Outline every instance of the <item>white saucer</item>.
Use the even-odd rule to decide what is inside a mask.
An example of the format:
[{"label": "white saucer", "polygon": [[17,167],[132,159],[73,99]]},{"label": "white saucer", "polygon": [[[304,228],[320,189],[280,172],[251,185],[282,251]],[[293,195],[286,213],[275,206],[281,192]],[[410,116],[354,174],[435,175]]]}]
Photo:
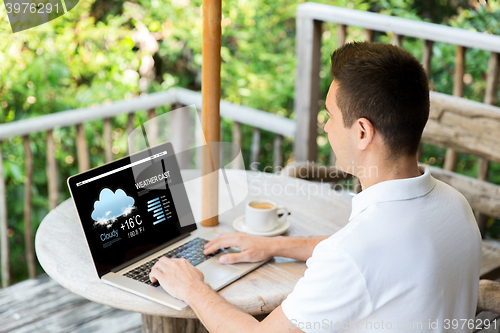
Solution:
[{"label": "white saucer", "polygon": [[250,234],[260,236],[274,236],[279,235],[283,233],[290,227],[290,224],[287,219],[281,226],[272,230],[264,232],[254,231],[248,228],[245,222],[245,217],[244,215],[239,217],[233,222],[233,227],[238,231],[244,232]]}]

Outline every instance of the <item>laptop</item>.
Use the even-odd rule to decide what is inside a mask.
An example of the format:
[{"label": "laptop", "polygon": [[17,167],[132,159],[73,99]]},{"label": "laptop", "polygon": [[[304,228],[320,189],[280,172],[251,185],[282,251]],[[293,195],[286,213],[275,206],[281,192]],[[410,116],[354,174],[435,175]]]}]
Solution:
[{"label": "laptop", "polygon": [[267,260],[254,263],[220,264],[218,259],[222,254],[240,252],[235,248],[222,248],[210,255],[203,255],[203,246],[218,235],[197,226],[183,182],[175,153],[171,143],[167,142],[68,178],[68,185],[73,198],[97,274],[103,282],[178,310],[186,309],[188,305],[183,301],[170,295],[157,283],[152,283],[149,279],[150,268],[163,256],[174,258],[185,258],[204,274],[204,281],[214,290],[220,289],[265,263]]}]

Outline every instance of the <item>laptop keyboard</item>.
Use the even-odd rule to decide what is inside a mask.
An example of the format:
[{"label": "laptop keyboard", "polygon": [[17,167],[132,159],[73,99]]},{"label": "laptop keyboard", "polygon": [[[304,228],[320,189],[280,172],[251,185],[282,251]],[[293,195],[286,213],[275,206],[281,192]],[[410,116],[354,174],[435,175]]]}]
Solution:
[{"label": "laptop keyboard", "polygon": [[168,252],[157,257],[138,267],[123,274],[125,276],[139,281],[155,287],[159,286],[159,282],[152,283],[149,278],[149,273],[156,262],[163,256],[170,258],[185,258],[194,266],[195,266],[209,259],[221,251],[220,249],[213,253],[208,255],[203,255],[204,245],[209,241],[198,237]]}]

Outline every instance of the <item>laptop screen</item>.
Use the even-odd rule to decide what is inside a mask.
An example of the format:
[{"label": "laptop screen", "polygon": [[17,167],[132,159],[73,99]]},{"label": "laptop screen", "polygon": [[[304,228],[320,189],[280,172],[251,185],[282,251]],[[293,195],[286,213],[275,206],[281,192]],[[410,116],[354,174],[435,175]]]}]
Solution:
[{"label": "laptop screen", "polygon": [[182,181],[178,164],[171,143],[166,143],[68,178],[68,182],[99,277],[124,264],[147,254],[154,249],[170,242],[196,229],[196,225],[184,186],[178,186]]}]

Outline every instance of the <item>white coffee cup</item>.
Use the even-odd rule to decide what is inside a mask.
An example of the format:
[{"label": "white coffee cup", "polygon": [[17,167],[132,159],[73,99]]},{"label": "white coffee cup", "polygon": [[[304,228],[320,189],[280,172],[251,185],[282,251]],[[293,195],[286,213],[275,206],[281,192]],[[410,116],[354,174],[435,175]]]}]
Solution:
[{"label": "white coffee cup", "polygon": [[[246,207],[245,216],[245,222],[247,227],[253,231],[262,232],[270,231],[282,225],[286,220],[288,214],[288,210],[284,206],[279,206],[272,201],[266,200],[254,200],[247,203]],[[278,210],[283,210],[284,212],[282,217],[278,218]]]}]

